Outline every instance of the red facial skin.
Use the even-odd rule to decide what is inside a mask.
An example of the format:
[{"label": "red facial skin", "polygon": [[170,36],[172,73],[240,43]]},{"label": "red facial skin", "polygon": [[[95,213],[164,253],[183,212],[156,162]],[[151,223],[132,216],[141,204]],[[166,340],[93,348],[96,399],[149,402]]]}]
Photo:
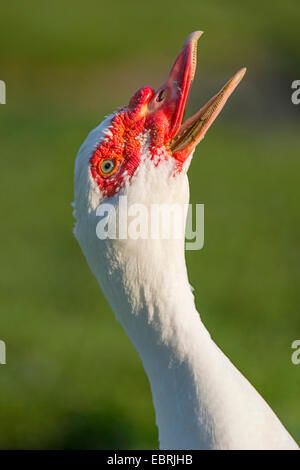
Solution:
[{"label": "red facial skin", "polygon": [[[109,197],[114,195],[123,184],[126,177],[131,177],[137,169],[141,159],[141,143],[137,137],[148,131],[150,140],[149,149],[153,159],[159,148],[165,147],[164,158],[173,157],[176,161],[175,174],[182,170],[182,166],[190,152],[181,151],[177,153],[172,153],[168,146],[171,139],[178,133],[181,123],[190,86],[193,79],[196,63],[196,44],[201,32],[195,32],[190,35],[185,42],[183,48],[177,58],[165,83],[155,92],[151,87],[145,87],[136,92],[130,101],[128,106],[120,110],[112,119],[110,130],[112,134],[103,140],[93,154],[90,160],[90,165],[92,176],[96,181],[103,195]],[[108,175],[103,174],[100,167],[101,162],[106,159],[113,159],[116,165],[113,171]],[[159,159],[155,158],[155,164],[159,164]]]},{"label": "red facial skin", "polygon": [[[112,118],[110,130],[112,135],[103,140],[99,145],[93,154],[90,160],[90,166],[92,175],[104,196],[109,197],[113,196],[122,187],[126,174],[130,178],[135,172],[141,160],[141,143],[138,136],[148,131],[150,140],[149,149],[153,159],[156,149],[162,147],[168,137],[170,127],[168,118],[165,113],[161,112],[153,113],[146,113],[145,108],[155,93],[153,89],[149,87],[144,87],[135,93],[131,99],[128,107],[122,109]],[[106,159],[115,159],[117,162],[117,169],[109,176],[103,175],[100,169],[101,162]],[[182,165],[182,162],[178,162],[178,171]],[[155,165],[159,165],[159,160],[155,159]],[[166,148],[167,152],[172,156],[171,151]],[[167,155],[165,151],[163,155]]]},{"label": "red facial skin", "polygon": [[[196,67],[196,44],[202,32],[196,31],[187,38],[182,49],[177,58],[165,83],[155,92],[151,87],[145,87],[139,90],[131,99],[128,106],[122,109],[112,118],[110,130],[111,134],[104,139],[93,154],[90,160],[91,173],[104,196],[113,196],[122,186],[127,178],[131,177],[136,170],[141,160],[141,148],[142,144],[139,138],[146,134],[149,139],[149,158],[153,160],[153,164],[157,166],[161,160],[171,157],[175,160],[174,176],[182,170],[184,163],[203,137],[222,109],[228,98],[245,75],[246,67],[239,70],[224,86],[217,95],[212,98],[193,116],[182,125],[182,120],[188,94]],[[111,160],[108,164],[107,160]]]},{"label": "red facial skin", "polygon": [[[144,130],[145,118],[140,112],[142,104],[153,95],[153,90],[146,88],[136,94],[131,101],[136,105],[132,107],[130,102],[129,107],[121,110],[112,118],[110,130],[112,135],[103,140],[93,154],[90,160],[92,176],[96,181],[103,195],[109,197],[113,196],[117,192],[117,188],[121,187],[124,179],[124,173],[132,176],[139,164],[141,156],[141,144],[137,136]],[[105,177],[100,173],[99,167],[102,161],[107,158],[111,159],[114,158],[119,162],[118,170],[110,176]]]}]

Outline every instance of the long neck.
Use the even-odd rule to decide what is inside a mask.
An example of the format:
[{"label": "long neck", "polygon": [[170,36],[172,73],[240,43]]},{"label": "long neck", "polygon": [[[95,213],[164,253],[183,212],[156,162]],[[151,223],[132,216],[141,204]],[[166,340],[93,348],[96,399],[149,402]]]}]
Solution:
[{"label": "long neck", "polygon": [[[183,244],[181,240],[163,244],[159,241],[141,241],[138,250],[135,242],[133,252],[127,246],[124,258],[118,256],[118,263],[112,262],[110,274],[102,285],[115,312],[139,354],[150,382],[159,433],[160,447],[164,449],[195,449],[296,448],[296,445],[267,404],[250,384],[231,363],[210,338],[195,308],[193,295],[188,282],[183,250]],[[147,256],[147,249],[151,252],[153,256]],[[113,250],[109,254],[114,259]],[[117,265],[115,273],[113,265]],[[151,243],[158,243],[155,247]]]},{"label": "long neck", "polygon": [[[84,199],[79,190],[76,204],[77,218],[75,233],[89,264],[109,302],[139,354],[151,385],[161,448],[172,449],[263,449],[296,448],[296,445],[267,404],[212,341],[195,308],[193,295],[188,281],[184,253],[184,240],[137,239],[99,241],[95,229],[97,224],[96,203],[87,211],[79,209]],[[185,204],[188,199],[187,186],[179,186],[180,179],[175,177],[173,186],[161,184],[156,174],[152,180],[140,178],[134,185],[133,201],[140,200],[143,195],[152,194],[153,203],[178,201]]]},{"label": "long neck", "polygon": [[[208,419],[201,410],[203,397],[199,386],[200,362],[205,359],[206,343],[211,341],[195,308],[193,294],[188,281],[182,245],[181,241],[165,243],[157,242],[151,257],[144,256],[145,250],[151,250],[147,241],[134,251],[141,254],[140,258],[127,258],[124,264],[118,262],[118,276],[113,275],[115,288],[109,298],[117,317],[121,322],[140,356],[150,382],[156,414],[161,448],[207,448],[212,437],[209,432],[202,431],[209,428]],[[121,280],[120,284],[116,281],[117,277]],[[159,260],[154,257],[159,253]],[[137,276],[131,274],[136,272]],[[201,414],[203,419],[199,420]]]},{"label": "long neck", "polygon": [[204,404],[201,389],[200,391],[199,369],[201,358],[205,358],[205,343],[210,340],[207,332],[200,320],[198,313],[195,308],[190,288],[178,281],[178,285],[174,285],[172,290],[167,289],[155,302],[155,307],[146,303],[141,312],[138,330],[127,332],[139,353],[150,382],[156,415],[156,421],[159,431],[160,447],[164,449],[195,448],[208,448],[212,437],[209,428],[209,423],[201,409]]}]

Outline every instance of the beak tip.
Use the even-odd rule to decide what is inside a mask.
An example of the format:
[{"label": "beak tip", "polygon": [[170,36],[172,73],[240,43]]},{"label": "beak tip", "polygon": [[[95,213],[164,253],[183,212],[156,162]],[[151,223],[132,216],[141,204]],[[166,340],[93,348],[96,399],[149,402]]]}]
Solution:
[{"label": "beak tip", "polygon": [[244,67],[240,69],[233,78],[233,84],[234,82],[236,87],[241,81],[244,77],[246,73],[247,69],[248,68]]},{"label": "beak tip", "polygon": [[201,31],[194,31],[194,32],[190,34],[187,38],[185,42],[185,45],[191,44],[191,43],[195,44],[202,35],[205,32]]},{"label": "beak tip", "polygon": [[241,68],[239,72],[241,76],[241,78],[243,78],[247,71],[247,69],[248,68],[244,67],[242,68]]}]

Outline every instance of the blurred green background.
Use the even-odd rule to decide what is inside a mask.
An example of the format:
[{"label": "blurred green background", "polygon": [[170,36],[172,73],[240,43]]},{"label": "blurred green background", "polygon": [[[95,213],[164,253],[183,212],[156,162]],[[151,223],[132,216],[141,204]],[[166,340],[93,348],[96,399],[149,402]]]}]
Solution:
[{"label": "blurred green background", "polygon": [[187,252],[190,281],[196,290],[196,301],[203,320],[218,344],[264,396],[296,439],[300,442],[300,367],[291,363],[291,341],[300,338],[300,300],[299,121],[300,107],[291,104],[291,81],[300,78],[299,22],[300,5],[298,0],[281,2],[266,1],[156,1],[35,1],[2,3],[0,18],[1,67],[0,78],[7,83],[7,104],[0,106],[1,198],[1,255],[0,274],[1,296],[0,337],[7,345],[7,365],[0,366],[0,448],[46,449],[131,448],[157,448],[157,436],[149,386],[138,356],[113,315],[88,267],[72,234],[73,165],[77,150],[87,134],[104,116],[127,102],[135,90],[146,84],[157,88],[163,82],[186,36],[196,28],[206,31],[199,43],[198,68],[191,95],[189,109],[192,113],[209,98],[242,66],[248,66],[247,75],[197,151],[190,170],[191,202],[205,203],[205,247],[200,252]]}]

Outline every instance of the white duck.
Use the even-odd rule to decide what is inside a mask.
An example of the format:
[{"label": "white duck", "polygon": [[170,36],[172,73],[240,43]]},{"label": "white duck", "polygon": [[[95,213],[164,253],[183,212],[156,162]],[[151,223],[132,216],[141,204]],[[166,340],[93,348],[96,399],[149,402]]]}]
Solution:
[{"label": "white duck", "polygon": [[[117,236],[102,239],[96,231],[102,206],[109,203],[120,220],[126,218],[120,196],[126,196],[128,208],[137,203],[150,209],[151,204],[178,204],[183,207],[189,201],[189,187],[187,171],[195,148],[223,107],[227,99],[243,77],[246,70],[242,69],[195,115],[181,125],[187,97],[196,67],[196,44],[202,32],[194,32],[187,38],[165,84],[156,92],[151,87],[144,87],[133,96],[128,105],[107,118],[89,134],[78,153],[75,168],[75,235],[89,264],[112,308],[138,352],[150,382],[159,433],[160,449],[298,449],[297,445],[265,401],[216,345],[203,324],[195,307],[194,298],[188,280],[184,252],[184,235],[174,240]],[[112,212],[104,220],[109,224]]]}]

